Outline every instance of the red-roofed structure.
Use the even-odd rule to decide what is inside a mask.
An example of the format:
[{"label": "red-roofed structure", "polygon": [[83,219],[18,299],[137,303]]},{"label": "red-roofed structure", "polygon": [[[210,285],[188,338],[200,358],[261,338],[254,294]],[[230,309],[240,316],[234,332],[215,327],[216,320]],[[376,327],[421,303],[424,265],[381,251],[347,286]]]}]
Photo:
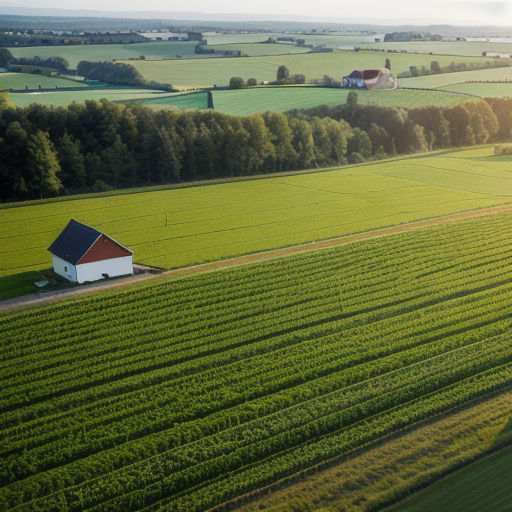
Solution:
[{"label": "red-roofed structure", "polygon": [[53,255],[53,268],[56,273],[73,282],[81,283],[100,280],[106,278],[133,274],[132,258],[133,252],[111,238],[95,229],[71,219],[68,224],[47,250]]}]

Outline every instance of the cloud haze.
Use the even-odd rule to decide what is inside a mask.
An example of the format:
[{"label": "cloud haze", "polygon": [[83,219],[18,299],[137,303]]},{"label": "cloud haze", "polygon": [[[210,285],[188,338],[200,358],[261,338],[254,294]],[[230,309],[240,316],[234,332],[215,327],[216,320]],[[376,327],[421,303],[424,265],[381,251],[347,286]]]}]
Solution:
[{"label": "cloud haze", "polygon": [[[68,0],[45,0],[44,8],[78,9],[122,12],[139,11],[182,12],[239,14],[248,15],[253,14],[283,17],[289,15],[320,18],[325,21],[340,21],[365,20],[373,22],[394,20],[408,22],[415,20],[417,24],[490,25],[512,25],[512,0],[499,1],[435,0],[408,1],[404,0],[372,0],[349,2],[335,2],[327,0],[317,0],[313,2],[298,2],[294,0],[258,0],[258,2],[241,2],[237,0],[197,0],[192,4],[184,2],[175,2],[171,3],[166,0],[147,0],[142,3],[138,0],[75,0],[71,6]],[[39,0],[21,0],[17,6],[37,8],[44,7]],[[0,6],[13,6],[13,0],[0,0]]]}]

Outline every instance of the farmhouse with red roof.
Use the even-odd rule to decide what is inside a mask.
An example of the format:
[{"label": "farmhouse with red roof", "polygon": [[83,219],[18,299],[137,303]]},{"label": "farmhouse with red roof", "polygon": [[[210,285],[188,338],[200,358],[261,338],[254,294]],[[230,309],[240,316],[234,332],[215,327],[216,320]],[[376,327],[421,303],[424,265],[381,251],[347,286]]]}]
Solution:
[{"label": "farmhouse with red roof", "polygon": [[106,278],[133,274],[132,258],[133,252],[111,238],[91,227],[71,219],[68,224],[47,250],[53,255],[53,269],[59,275],[73,282],[81,283],[100,280]]}]

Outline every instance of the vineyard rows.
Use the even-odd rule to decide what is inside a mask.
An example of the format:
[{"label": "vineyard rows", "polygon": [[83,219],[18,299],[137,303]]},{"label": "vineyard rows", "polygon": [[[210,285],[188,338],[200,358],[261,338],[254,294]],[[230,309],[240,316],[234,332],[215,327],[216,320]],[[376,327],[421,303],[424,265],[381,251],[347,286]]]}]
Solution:
[{"label": "vineyard rows", "polygon": [[74,300],[30,311],[2,315],[3,333],[0,432],[0,511],[204,511],[225,501],[344,454],[356,448],[512,383],[512,359],[510,303],[512,296],[510,249],[512,215],[495,215],[379,239],[117,293]]}]

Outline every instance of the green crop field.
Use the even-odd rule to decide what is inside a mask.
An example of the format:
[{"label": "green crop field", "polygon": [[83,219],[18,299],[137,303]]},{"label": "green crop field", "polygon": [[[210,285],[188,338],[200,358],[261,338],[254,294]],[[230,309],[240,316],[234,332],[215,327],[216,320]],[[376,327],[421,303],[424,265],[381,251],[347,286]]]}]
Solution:
[{"label": "green crop field", "polygon": [[216,45],[212,46],[208,45],[208,48],[220,51],[227,50],[238,50],[250,57],[268,56],[293,54],[308,53],[311,49],[289,44],[257,44],[253,43],[245,44],[239,44],[235,43],[233,44]]},{"label": "green crop field", "polygon": [[458,92],[473,94],[483,97],[512,97],[512,82],[508,83],[489,83],[482,82],[478,83],[466,83],[441,86],[443,90],[452,90]]},{"label": "green crop field", "polygon": [[[331,33],[327,34],[295,34],[291,33],[283,34],[270,33],[248,34],[240,34],[229,34],[205,35],[209,46],[218,45],[236,45],[261,43],[265,41],[270,37],[276,39],[279,37],[291,37],[305,39],[306,44],[324,44],[328,46],[334,47],[374,42],[375,36],[366,34],[335,34]],[[281,46],[284,43],[276,43]]]},{"label": "green crop field", "polygon": [[512,474],[512,446],[500,452],[473,464],[413,497],[400,505],[389,509],[389,512],[421,512],[428,510],[439,512],[452,512],[458,510],[466,512],[509,512],[512,501],[512,487],[509,482]]},{"label": "green crop field", "polygon": [[508,43],[487,42],[483,41],[455,42],[434,42],[436,41],[428,42],[415,41],[413,42],[398,42],[363,44],[361,48],[366,49],[374,48],[387,51],[392,50],[398,51],[405,50],[409,53],[417,52],[438,55],[467,56],[481,56],[482,52],[493,53],[508,57],[512,54],[512,41]]},{"label": "green crop field", "polygon": [[[512,388],[461,407],[425,423],[406,430],[380,444],[375,445],[349,455],[296,479],[290,481],[269,493],[263,492],[249,502],[242,502],[232,509],[238,512],[294,512],[301,509],[328,512],[364,512],[370,510],[381,510],[384,505],[396,502],[414,491],[439,480],[444,476],[490,453],[512,444]],[[445,512],[464,511],[469,509],[457,506],[445,510],[442,506],[422,506],[417,512]],[[413,500],[422,505],[421,493]],[[499,479],[503,490],[505,482]]]},{"label": "green crop field", "polygon": [[512,299],[510,247],[512,214],[471,219],[413,232],[145,287],[72,300],[25,312],[2,314],[1,434],[0,499],[2,511],[200,512],[352,451],[499,389],[511,389],[512,359],[510,303]]},{"label": "green crop field", "polygon": [[[147,100],[153,99],[157,104],[165,100],[162,98],[169,98],[168,101],[172,104],[176,104],[177,108],[195,108],[185,106],[186,101],[192,104],[198,103],[195,99],[183,100],[180,95],[176,95],[145,89],[109,87],[98,89],[84,87],[82,91],[67,91],[32,93],[10,93],[10,97],[17,106],[24,107],[32,103],[36,103],[51,106],[65,106],[69,105],[73,102],[83,102],[87,100],[99,100],[104,98],[110,101],[124,103],[132,101],[139,101],[143,103]],[[205,107],[206,109],[206,98],[205,101]]]},{"label": "green crop field", "polygon": [[512,197],[512,171],[509,157],[495,157],[492,147],[428,155],[422,155],[316,173],[302,173],[295,175],[160,191],[67,201],[2,209],[0,219],[0,276],[6,276],[45,269],[52,265],[46,249],[68,222],[72,218],[103,231],[134,251],[134,261],[163,268],[175,268],[355,233],[392,225],[464,211],[509,203]]},{"label": "green crop field", "polygon": [[38,56],[42,59],[57,56],[65,58],[69,63],[71,69],[75,69],[80,61],[84,60],[93,62],[116,59],[117,60],[134,58],[137,59],[142,55],[147,59],[153,60],[168,59],[178,59],[177,55],[185,56],[190,54],[194,55],[194,49],[197,42],[193,41],[176,42],[163,41],[159,42],[154,42],[130,44],[79,45],[72,46],[44,47],[26,47],[22,48],[12,47],[8,49],[15,58],[31,58]]},{"label": "green crop field", "polygon": [[57,88],[61,89],[66,88],[72,88],[81,87],[86,88],[88,85],[80,81],[69,80],[56,77],[50,77],[21,73],[2,73],[0,76],[0,89],[26,89],[27,85],[29,89],[39,90],[39,86],[44,89],[53,89]]},{"label": "green crop field", "polygon": [[[253,77],[260,83],[265,80],[272,81],[276,79],[278,66],[283,65],[288,67],[291,75],[301,73],[308,79],[321,79],[325,74],[338,79],[356,69],[383,67],[386,58],[390,58],[392,71],[396,74],[409,70],[409,66],[414,65],[420,68],[425,65],[430,70],[431,56],[422,54],[396,54],[390,55],[377,52],[362,52],[338,51],[330,53],[290,55],[246,58],[173,60],[165,61],[128,61],[148,80],[153,80],[159,83],[170,83],[174,85],[227,85],[231,77],[240,76],[246,80]],[[436,59],[442,67],[450,65],[453,61],[471,63],[493,62],[492,58],[439,56]]]},{"label": "green crop field", "polygon": [[[325,104],[331,107],[345,103],[350,89],[337,89],[310,87],[276,87],[274,88],[261,88],[234,90],[213,91],[214,109],[221,112],[238,115],[248,115],[264,111],[283,112],[294,109],[305,109]],[[406,107],[416,107],[428,105],[448,106],[460,103],[471,99],[466,96],[436,91],[424,91],[398,90],[382,91],[357,90],[358,104],[373,103]]]},{"label": "green crop field", "polygon": [[203,92],[192,92],[194,93],[176,94],[154,94],[150,96],[146,95],[146,97],[132,98],[126,100],[118,101],[120,103],[127,103],[136,101],[149,107],[155,107],[155,108],[171,106],[180,109],[207,109],[207,93]]},{"label": "green crop field", "polygon": [[[512,67],[499,68],[449,73],[399,79],[398,84],[403,87],[430,88],[439,88],[455,84],[463,84],[466,82],[477,81],[481,82],[498,80],[503,81],[507,80],[512,82]],[[512,90],[512,84],[509,86]]]},{"label": "green crop field", "polygon": [[284,34],[261,33],[251,34],[238,33],[232,34],[209,34],[207,33],[202,35],[207,40],[208,46],[230,44],[253,44],[262,43],[270,37],[277,37],[284,36]]}]

